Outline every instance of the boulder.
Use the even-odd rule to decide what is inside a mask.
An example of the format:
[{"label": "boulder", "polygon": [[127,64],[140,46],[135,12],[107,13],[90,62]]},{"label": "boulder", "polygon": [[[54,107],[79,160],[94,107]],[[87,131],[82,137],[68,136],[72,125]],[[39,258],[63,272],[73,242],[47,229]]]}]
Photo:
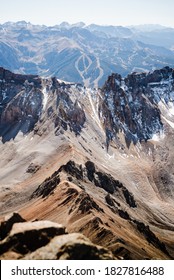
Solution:
[{"label": "boulder", "polygon": [[[76,233],[67,234],[65,227],[57,223],[49,221],[42,221],[26,222],[19,214],[15,213],[7,219],[8,230],[6,230],[6,237],[0,243],[0,258],[3,259],[48,259],[52,260],[56,259],[65,260],[84,260],[88,259],[101,260],[107,259],[110,260],[115,258],[111,251],[100,246],[94,244],[86,237],[82,234]],[[2,229],[5,222],[1,223],[1,227]]]},{"label": "boulder", "polygon": [[72,233],[70,234],[57,236],[55,237],[45,246],[36,250],[36,251],[26,255],[23,259],[34,260],[38,259],[42,260],[46,259],[53,260],[57,259],[62,260],[111,260],[115,259],[115,258],[111,251],[108,250],[100,246],[95,245],[87,238],[82,234],[78,233]]},{"label": "boulder", "polygon": [[4,221],[0,224],[0,240],[3,240],[8,234],[11,230],[13,226],[14,223],[21,223],[26,221],[17,213],[13,213],[5,217]]},{"label": "boulder", "polygon": [[51,239],[57,235],[65,234],[65,227],[59,224],[53,222],[47,221],[34,221],[36,222],[31,222],[15,223],[12,228],[9,234],[4,240],[0,242],[0,251],[2,256],[5,253],[13,251],[22,255],[24,255],[29,252],[32,252],[41,247],[46,245]]}]

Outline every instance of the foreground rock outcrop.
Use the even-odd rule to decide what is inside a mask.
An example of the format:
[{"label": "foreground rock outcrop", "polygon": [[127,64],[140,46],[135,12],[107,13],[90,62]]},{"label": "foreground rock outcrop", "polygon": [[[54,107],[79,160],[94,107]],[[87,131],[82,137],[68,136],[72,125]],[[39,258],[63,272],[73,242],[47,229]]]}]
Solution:
[{"label": "foreground rock outcrop", "polygon": [[52,260],[56,259],[65,260],[112,260],[117,259],[112,253],[112,252],[106,249],[101,246],[94,245],[90,240],[83,235],[79,233],[70,233],[72,234],[62,235],[58,236],[54,238],[45,246],[39,249],[38,249],[34,252],[26,255],[25,258],[29,260],[34,259],[48,259]]},{"label": "foreground rock outcrop", "polygon": [[[50,259],[73,260],[77,259],[79,260],[92,259],[97,260],[112,259],[116,259],[112,253],[112,252],[100,246],[94,245],[90,240],[80,233],[76,233],[68,234],[63,226],[59,224],[48,221],[40,221],[26,222],[19,214],[15,213],[10,217],[6,219],[6,222],[1,222],[1,230],[6,233],[6,236],[3,237],[1,233],[0,250],[0,259],[40,259],[45,260]],[[8,228],[12,227],[7,235],[7,228]]]}]

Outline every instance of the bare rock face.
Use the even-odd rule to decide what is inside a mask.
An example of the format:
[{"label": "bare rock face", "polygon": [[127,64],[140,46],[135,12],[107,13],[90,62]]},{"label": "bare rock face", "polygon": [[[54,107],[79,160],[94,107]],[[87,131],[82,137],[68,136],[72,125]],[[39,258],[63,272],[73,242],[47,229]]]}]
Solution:
[{"label": "bare rock face", "polygon": [[78,209],[78,213],[79,212],[82,214],[88,214],[95,210],[98,212],[103,213],[104,211],[93,199],[91,196],[83,191],[78,195],[78,196],[71,208],[70,208],[69,212],[70,214],[73,210]]},{"label": "bare rock face", "polygon": [[[32,198],[42,196],[43,198],[47,196],[53,192],[60,182],[60,176],[61,172],[65,172],[67,176],[68,181],[69,179],[69,175],[71,175],[71,181],[74,179],[72,178],[83,181],[83,179],[88,180],[94,184],[95,186],[103,189],[107,192],[111,194],[117,193],[117,192],[122,194],[123,198],[128,205],[133,208],[136,208],[136,203],[133,195],[120,181],[115,179],[109,174],[100,171],[96,168],[94,163],[90,161],[85,162],[85,166],[76,164],[74,161],[68,161],[65,165],[61,166],[58,170],[54,172],[51,177],[48,178],[40,185],[38,187],[34,192],[31,197]],[[81,197],[84,202],[88,200],[89,196],[90,195],[85,194],[81,195]],[[90,203],[88,203],[88,207],[92,202],[93,207],[95,208],[91,199],[90,197]],[[82,203],[83,206],[86,203]]]},{"label": "bare rock face", "polygon": [[[86,117],[83,109],[79,106],[78,102],[73,102],[70,98],[69,94],[66,93],[66,90],[62,92],[59,88],[60,86],[57,89],[58,96],[57,99],[57,115],[55,121],[55,126],[59,131],[60,127],[61,127],[66,130],[69,128],[72,132],[74,132],[76,136],[79,135],[82,128],[86,120]],[[66,88],[69,86],[65,87]]]},{"label": "bare rock face", "polygon": [[28,167],[26,171],[28,173],[36,173],[40,168],[41,167],[37,164],[31,163]]},{"label": "bare rock face", "polygon": [[50,240],[52,238],[57,235],[64,234],[65,234],[65,228],[61,225],[48,221],[37,221],[33,222],[24,222],[22,223],[18,222],[14,223],[12,228],[8,235],[0,243],[0,251],[2,256],[8,252],[15,252],[20,255],[26,254],[26,253],[34,251],[38,248],[47,244]]},{"label": "bare rock face", "polygon": [[149,226],[144,225],[144,223],[136,221],[134,221],[137,226],[137,229],[141,232],[142,232],[145,237],[147,240],[149,242],[153,244],[158,248],[159,248],[169,256],[170,256],[170,255],[167,250],[165,244],[158,239],[155,235],[149,228]]},{"label": "bare rock face", "polygon": [[12,228],[15,223],[21,223],[26,221],[17,213],[13,213],[10,215],[5,217],[4,221],[1,223],[0,228],[0,240],[2,240],[8,235]]},{"label": "bare rock face", "polygon": [[24,134],[30,131],[34,128],[35,123],[38,121],[42,106],[41,80],[38,76],[30,75],[24,75],[14,74],[7,70],[0,68],[0,122],[0,136],[2,136],[3,143],[15,138],[19,131],[23,132]]},{"label": "bare rock face", "polygon": [[[56,78],[46,79],[42,79],[35,75],[24,75],[14,74],[7,70],[0,68],[0,136],[2,137],[2,141],[5,142],[15,138],[20,131],[24,134],[26,134],[34,129],[35,133],[42,136],[43,131],[47,129],[47,125],[45,129],[44,126],[45,122],[50,118],[57,132],[61,127],[65,130],[69,129],[78,136],[86,120],[85,112],[77,101],[78,100],[72,100],[70,96],[71,90],[71,86],[68,84],[58,82]],[[49,102],[50,100],[50,106],[47,106]]]},{"label": "bare rock face", "polygon": [[[88,259],[115,259],[114,255],[108,250],[100,246],[95,245],[87,238],[83,235],[79,233],[66,234],[66,230],[62,225],[48,221],[44,221],[24,222],[22,218],[19,214],[14,214],[7,222],[7,224],[12,226],[11,230],[8,234],[6,230],[6,236],[2,237],[3,241],[0,241],[0,255],[1,259],[44,259],[60,259],[64,260],[66,259],[70,260],[79,259],[83,260]],[[3,222],[1,225],[2,230],[4,227],[6,228]]]},{"label": "bare rock face", "polygon": [[52,194],[54,190],[58,185],[60,182],[60,178],[58,174],[58,172],[54,172],[54,173],[51,177],[47,178],[44,182],[40,184],[36,190],[34,192],[31,197],[32,198],[42,196],[42,198],[46,197],[51,194]]},{"label": "bare rock face", "polygon": [[[65,131],[69,130],[79,136],[86,122],[86,114],[84,100],[85,89],[81,85],[70,84],[58,81],[55,77],[48,79],[42,79],[38,76],[14,74],[7,70],[0,68],[0,135],[4,142],[16,137],[19,131],[25,134],[33,130],[37,135],[42,135],[43,131],[47,130],[47,121],[50,120],[54,126],[56,136],[62,128]],[[90,92],[90,97],[94,111],[96,106],[95,114],[105,131],[106,135],[106,146],[109,147],[109,143],[113,140],[117,142],[118,133],[123,132],[128,148],[131,142],[135,143],[145,141],[152,138],[154,134],[160,133],[163,129],[163,124],[161,118],[161,112],[157,104],[161,101],[166,103],[173,102],[173,96],[174,82],[173,80],[174,72],[170,67],[166,67],[160,70],[157,70],[151,73],[133,73],[124,78],[117,74],[111,74],[101,90],[94,93]],[[95,103],[98,97],[98,105]]]},{"label": "bare rock face", "polygon": [[117,258],[108,250],[100,246],[95,245],[87,238],[83,235],[79,233],[70,233],[72,234],[62,235],[53,238],[47,245],[39,249],[38,249],[34,252],[26,255],[25,258],[29,260],[33,259],[39,259],[43,260],[46,259],[53,260],[57,259],[62,260],[113,260]]},{"label": "bare rock face", "polygon": [[38,75],[27,75],[15,74],[10,71],[5,69],[2,67],[0,67],[0,80],[2,80],[2,87],[4,87],[6,82],[9,86],[11,82],[18,86],[22,85],[27,79],[28,81],[28,82],[33,84],[37,87],[39,87],[41,84],[41,80]]},{"label": "bare rock face", "polygon": [[[160,70],[156,70],[151,73],[133,73],[124,78],[117,74],[111,74],[102,89],[103,97],[103,102],[101,102],[99,110],[101,115],[105,116],[103,122],[105,127],[107,142],[108,143],[115,138],[119,131],[123,131],[128,147],[132,141],[135,145],[139,141],[151,139],[155,133],[159,133],[163,130],[163,126],[161,118],[161,114],[158,105],[159,101],[163,99],[166,104],[171,101],[173,101],[172,89],[174,88],[174,83],[173,79],[174,73],[173,69],[166,67]],[[163,94],[161,94],[161,87],[163,90]]]},{"label": "bare rock face", "polygon": [[[67,259],[78,258],[110,258],[110,252],[98,247],[103,245],[117,257],[127,259],[149,259],[156,258],[169,259],[173,258],[173,204],[174,192],[173,188],[174,176],[173,160],[174,156],[173,148],[174,136],[174,73],[173,69],[167,67],[150,73],[133,73],[124,78],[117,74],[112,74],[107,81],[102,89],[90,89],[79,85],[61,81],[56,78],[40,78],[36,76],[16,75],[0,67],[0,133],[1,143],[0,148],[1,156],[0,169],[1,190],[0,195],[2,215],[15,211],[20,211],[22,218],[17,214],[4,220],[0,217],[3,222],[0,227],[0,250],[2,258],[42,258]],[[90,241],[81,235],[67,235],[65,228],[70,232],[83,233]],[[161,133],[165,134],[163,138],[159,137]],[[47,221],[55,221],[56,225]],[[44,249],[49,255],[44,255]]]}]

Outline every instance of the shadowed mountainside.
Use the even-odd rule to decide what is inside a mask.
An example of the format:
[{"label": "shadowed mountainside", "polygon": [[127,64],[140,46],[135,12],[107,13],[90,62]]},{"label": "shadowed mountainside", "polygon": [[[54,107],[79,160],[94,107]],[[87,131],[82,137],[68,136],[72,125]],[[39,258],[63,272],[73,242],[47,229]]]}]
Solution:
[{"label": "shadowed mountainside", "polygon": [[[1,138],[0,151],[1,155],[0,170],[0,194],[1,228],[3,228],[0,245],[2,258],[48,258],[44,253],[45,245],[49,251],[58,239],[52,235],[36,248],[29,243],[21,245],[26,230],[22,223],[28,228],[43,226],[41,221],[48,221],[60,224],[68,231],[67,239],[61,238],[60,245],[74,237],[75,244],[90,243],[89,247],[106,253],[105,258],[128,259],[172,259],[174,255],[173,242],[174,238],[173,229],[174,169],[173,165],[174,115],[174,74],[173,69],[167,67],[148,73],[133,73],[124,78],[117,74],[109,76],[102,89],[90,89],[78,84],[64,82],[55,78],[42,78],[38,76],[14,74],[0,67],[0,132]],[[14,226],[5,222],[4,230],[4,216],[14,211],[18,213]],[[53,252],[52,258],[65,258],[66,250],[60,254]],[[40,233],[36,232],[38,239],[40,234],[45,238],[44,226]],[[68,251],[72,258],[76,258],[69,246]],[[19,238],[14,243],[15,233]],[[37,219],[39,224],[31,223]]]}]

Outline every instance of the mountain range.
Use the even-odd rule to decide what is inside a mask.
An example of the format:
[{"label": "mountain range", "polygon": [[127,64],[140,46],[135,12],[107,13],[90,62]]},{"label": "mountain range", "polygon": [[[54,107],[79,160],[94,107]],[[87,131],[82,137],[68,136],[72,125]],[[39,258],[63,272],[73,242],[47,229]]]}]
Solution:
[{"label": "mountain range", "polygon": [[[85,85],[70,81],[66,82],[57,76],[60,72],[55,72],[56,76],[46,77],[37,75],[15,73],[0,67],[0,150],[1,156],[0,171],[0,255],[1,259],[140,259],[174,259],[174,205],[174,168],[173,164],[174,156],[173,148],[174,132],[174,69],[167,66],[150,72],[134,73],[123,76],[119,73],[111,73],[101,88],[90,88]],[[10,32],[13,46],[4,41],[4,62],[6,45],[17,65],[23,57],[23,72],[29,62],[28,53],[22,57],[22,52],[28,50],[28,39],[36,43],[36,53],[34,43],[29,45],[33,52],[30,63],[30,70],[37,68],[36,72],[41,70],[41,62],[44,54],[43,47],[47,46],[47,51],[53,52],[49,47],[51,43],[58,49],[58,42],[48,41],[46,33],[53,38],[55,34],[63,32],[79,38],[87,49],[84,36],[91,36],[90,42],[101,47],[94,33],[99,33],[97,26],[83,27],[82,22],[79,26],[72,27],[65,23],[61,26],[52,28],[27,26],[20,33],[18,27],[27,25],[22,22],[15,27],[8,23],[1,32]],[[68,41],[68,53],[74,53],[74,45],[69,44],[72,39],[66,38],[63,44]],[[77,64],[78,57],[74,57],[75,64],[70,63],[72,56],[65,55],[69,67]],[[103,42],[117,42],[117,38],[104,39],[105,35],[100,29]],[[88,54],[82,60],[86,66],[91,63]],[[118,28],[119,32],[129,35],[130,29]],[[51,65],[55,60],[55,69],[58,61],[53,53]],[[78,54],[83,51],[76,47]]]},{"label": "mountain range", "polygon": [[82,22],[72,25],[66,22],[50,27],[38,25],[33,25],[24,21],[14,23],[8,22],[0,25],[0,58],[1,66],[16,73],[23,74],[33,74],[46,77],[55,76],[63,80],[71,82],[80,83],[86,86],[95,88],[103,86],[108,76],[112,73],[118,73],[124,77],[132,72],[141,72],[150,71],[167,66],[174,67],[174,29],[155,25],[145,26],[133,26],[129,27],[113,26],[86,25]]}]

